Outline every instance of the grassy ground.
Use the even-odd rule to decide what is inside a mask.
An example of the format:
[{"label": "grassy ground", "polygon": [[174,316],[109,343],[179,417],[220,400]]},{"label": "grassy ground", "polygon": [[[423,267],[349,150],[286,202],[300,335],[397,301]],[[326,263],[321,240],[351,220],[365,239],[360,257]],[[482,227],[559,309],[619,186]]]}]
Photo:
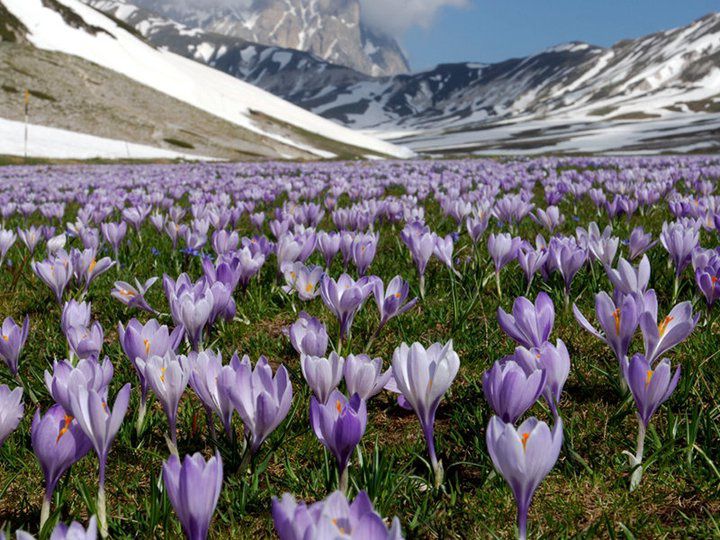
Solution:
[{"label": "grassy ground", "polygon": [[[530,514],[530,536],[549,538],[707,538],[720,536],[720,474],[717,468],[720,458],[718,322],[716,312],[704,317],[693,335],[670,355],[683,366],[682,379],[673,397],[655,415],[646,445],[646,470],[641,488],[628,494],[629,470],[623,450],[634,450],[636,427],[633,404],[617,387],[618,369],[609,348],[580,329],[569,311],[564,311],[559,276],[546,283],[536,279],[530,295],[546,289],[554,300],[558,313],[552,339],[563,338],[570,352],[572,368],[560,406],[565,426],[565,444],[558,464],[538,490]],[[393,395],[384,393],[370,401],[368,430],[350,469],[352,494],[365,488],[382,516],[398,515],[408,538],[511,538],[514,533],[514,505],[510,490],[494,471],[485,447],[485,429],[491,413],[482,396],[481,375],[494,361],[513,351],[515,345],[499,330],[495,314],[499,304],[509,311],[513,298],[524,293],[525,283],[516,263],[503,271],[504,299],[497,299],[484,240],[479,247],[481,265],[475,265],[466,234],[455,247],[463,279],[456,279],[434,259],[428,267],[426,299],[412,311],[392,321],[369,351],[388,362],[400,341],[429,343],[452,339],[462,362],[460,372],[439,410],[436,427],[437,447],[446,469],[446,482],[440,491],[429,489],[425,445],[415,416],[396,407]],[[309,392],[300,372],[299,360],[281,330],[296,319],[296,305],[279,290],[273,257],[244,294],[237,293],[237,320],[214,328],[209,345],[229,357],[234,349],[255,359],[261,354],[288,367],[296,394],[290,416],[263,446],[251,474],[237,476],[239,452],[220,440],[227,477],[212,527],[212,538],[262,538],[271,536],[270,499],[287,491],[308,501],[324,498],[337,484],[330,460],[310,430],[307,420]],[[163,436],[167,421],[156,400],[151,405],[147,428],[139,438],[133,429],[139,396],[134,388],[130,411],[110,452],[107,487],[111,534],[115,538],[178,538],[181,529],[165,496],[158,487],[161,466],[168,453]],[[97,279],[89,292],[94,314],[105,330],[105,351],[116,367],[110,396],[136,375],[117,342],[116,324],[137,315],[109,296],[114,279],[189,272],[194,279],[201,275],[199,260],[172,250],[170,240],[145,226],[141,242],[133,232],[120,255],[120,267]],[[43,411],[52,403],[41,378],[44,369],[65,355],[66,345],[59,326],[60,309],[45,286],[26,267],[13,289],[13,271],[0,273],[0,315],[18,318],[30,314],[31,332],[21,362],[21,375],[38,397]],[[42,474],[30,447],[29,429],[34,407],[26,395],[26,415],[18,430],[0,447],[0,523],[37,532],[42,492]],[[55,496],[53,518],[87,520],[97,488],[97,460],[91,452],[62,481]],[[370,271],[387,281],[399,273],[417,290],[417,276],[396,227],[380,228],[381,245]],[[180,453],[213,452],[201,404],[189,388],[181,403],[178,425]],[[600,268],[582,269],[573,283],[572,296],[587,317],[594,321],[593,292],[611,289]],[[653,270],[651,285],[658,293],[661,314],[669,311],[672,279],[663,248],[657,245],[650,253]],[[370,301],[355,320],[350,351],[361,352],[377,323],[376,307]],[[615,223],[615,233],[625,239],[633,226],[641,224],[656,235],[669,214],[664,205],[647,215]],[[561,232],[572,234],[575,226],[596,219],[606,225],[586,200],[577,209],[577,223],[572,200],[560,203],[568,221]],[[456,229],[432,202],[428,207],[428,225],[440,234]],[[332,336],[337,336],[337,325],[319,298],[301,307],[325,320]],[[159,283],[148,295],[151,305],[168,311]],[[680,299],[692,299],[696,292],[689,271],[684,277]],[[541,230],[528,219],[518,231],[525,238],[533,238]],[[540,403],[530,412],[549,421],[549,413]],[[716,238],[703,231],[703,245],[716,246]],[[21,253],[16,245],[9,256],[17,266]],[[0,370],[4,382],[14,387],[5,368]],[[342,271],[337,260],[331,272],[335,277]],[[251,233],[244,217],[240,232]],[[322,228],[334,228],[326,215]],[[637,336],[632,350],[643,345]]]}]

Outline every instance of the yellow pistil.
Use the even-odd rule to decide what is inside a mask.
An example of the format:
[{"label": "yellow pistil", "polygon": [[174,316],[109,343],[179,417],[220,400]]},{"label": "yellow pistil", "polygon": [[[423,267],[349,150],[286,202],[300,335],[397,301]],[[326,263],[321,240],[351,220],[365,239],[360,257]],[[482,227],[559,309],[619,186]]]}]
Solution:
[{"label": "yellow pistil", "polygon": [[314,286],[310,283],[308,283],[305,288],[305,291],[308,293],[312,293],[314,289]]},{"label": "yellow pistil", "polygon": [[662,337],[666,331],[668,326],[670,322],[675,318],[671,316],[666,316],[664,320],[658,325],[658,328],[659,336]]},{"label": "yellow pistil", "polygon": [[615,324],[616,335],[619,335],[620,331],[620,320],[621,310],[620,308],[616,308],[613,313],[613,316]]},{"label": "yellow pistil", "polygon": [[528,433],[523,433],[521,436],[521,442],[523,446],[523,451],[526,451],[526,447],[530,434]]},{"label": "yellow pistil", "polygon": [[338,413],[341,413],[342,411],[342,404],[340,400],[337,400],[336,403],[336,408]]},{"label": "yellow pistil", "polygon": [[60,439],[69,429],[69,427],[72,421],[73,421],[73,417],[66,414],[64,418],[64,424],[62,428],[60,429],[58,437],[57,436],[56,443],[60,440]]},{"label": "yellow pistil", "polygon": [[395,298],[399,298],[398,299],[401,297],[401,293],[398,292],[394,294]]},{"label": "yellow pistil", "polygon": [[654,371],[652,370],[647,370],[646,373],[646,377],[645,384],[646,388],[648,387],[654,374]]},{"label": "yellow pistil", "polygon": [[3,333],[2,338],[3,340],[7,342],[9,341],[9,336],[8,336],[4,334]]},{"label": "yellow pistil", "polygon": [[148,355],[150,350],[150,346],[151,346],[150,340],[146,339],[144,339],[144,343],[146,355]]},{"label": "yellow pistil", "polygon": [[90,264],[88,268],[88,273],[92,273],[96,266],[97,262],[95,259],[93,259]]},{"label": "yellow pistil", "polygon": [[137,294],[132,291],[131,291],[124,289],[121,288],[119,291],[121,296],[128,297],[133,297]]},{"label": "yellow pistil", "polygon": [[162,367],[161,370],[161,375],[160,379],[164,384],[165,380],[165,373],[167,368],[166,367]]}]

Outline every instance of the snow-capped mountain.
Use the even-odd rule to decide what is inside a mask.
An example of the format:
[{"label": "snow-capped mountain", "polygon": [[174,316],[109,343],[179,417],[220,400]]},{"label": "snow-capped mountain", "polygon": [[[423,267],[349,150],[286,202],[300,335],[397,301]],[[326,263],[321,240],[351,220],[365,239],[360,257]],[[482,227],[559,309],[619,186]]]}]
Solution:
[{"label": "snow-capped mountain", "polygon": [[[215,123],[215,133],[233,133],[240,153],[274,157],[327,157],[361,155],[407,157],[413,154],[408,150],[350,130],[313,114],[258,88],[219,71],[148,44],[131,28],[76,0],[0,0],[4,22],[13,28],[14,41],[26,40],[30,45],[13,45],[13,51],[3,50],[13,62],[32,57],[35,67],[45,61],[40,76],[33,77],[22,70],[9,70],[21,79],[18,87],[32,89],[34,85],[46,84],[55,89],[51,75],[62,71],[63,64],[56,58],[48,59],[47,54],[60,55],[69,68],[77,66],[77,77],[64,76],[58,88],[64,91],[72,80],[77,90],[57,97],[36,90],[37,100],[53,111],[47,117],[62,116],[65,120],[88,113],[77,101],[86,91],[88,101],[95,100],[102,104],[102,113],[115,116],[108,125],[123,125],[122,113],[128,110],[136,116],[138,104],[128,105],[130,95],[142,97],[150,106],[145,105],[147,115],[153,114],[154,103],[179,116],[171,122],[165,117],[165,123],[186,122],[190,116],[194,123],[183,128],[187,136],[195,136],[194,128],[201,129],[206,122]],[[18,89],[5,83],[2,94],[16,94]],[[108,90],[117,87],[122,82],[123,93],[112,96]],[[86,80],[87,72],[96,68],[96,80]],[[74,130],[74,126],[47,124],[56,127]],[[161,135],[162,140],[170,144],[178,141]],[[104,132],[88,134],[109,137]],[[181,143],[182,149],[193,148]],[[97,125],[93,129],[108,127]]]},{"label": "snow-capped mountain", "polygon": [[137,0],[135,4],[185,24],[192,28],[197,27],[216,34],[240,38],[256,43],[309,52],[331,63],[342,65],[373,76],[393,75],[409,71],[408,63],[402,51],[394,39],[374,31],[362,20],[360,0],[250,0],[240,1],[216,0],[199,3],[192,0]]},{"label": "snow-capped mountain", "polygon": [[[687,26],[621,42],[607,49],[577,42],[555,46],[528,57],[491,64],[465,63],[440,65],[428,71],[378,78],[330,63],[301,51],[267,46],[191,28],[160,15],[127,4],[125,0],[88,0],[97,8],[110,13],[138,30],[152,43],[220,69],[341,124],[400,141],[422,151],[464,149],[495,152],[505,147],[516,151],[557,150],[570,139],[595,141],[591,144],[568,145],[567,151],[671,148],[698,145],[711,134],[720,105],[720,14],[711,14]],[[618,128],[608,140],[608,128]],[[533,121],[531,130],[522,127]]]}]

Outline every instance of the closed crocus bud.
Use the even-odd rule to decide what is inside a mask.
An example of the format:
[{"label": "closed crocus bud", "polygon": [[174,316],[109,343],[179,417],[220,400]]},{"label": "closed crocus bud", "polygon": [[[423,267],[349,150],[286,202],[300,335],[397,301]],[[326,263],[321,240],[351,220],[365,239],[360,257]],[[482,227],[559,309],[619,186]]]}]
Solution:
[{"label": "closed crocus bud", "polygon": [[327,350],[328,342],[328,335],[324,324],[318,319],[309,315],[305,312],[301,312],[297,321],[289,327],[288,334],[293,348],[301,355],[324,357]]},{"label": "closed crocus bud", "polygon": [[435,473],[435,482],[438,487],[442,482],[443,473],[442,466],[436,457],[434,437],[434,424],[435,416],[441,400],[457,374],[460,366],[459,356],[454,352],[451,339],[445,345],[435,343],[426,349],[419,343],[414,343],[409,347],[404,342],[394,351],[392,363],[393,374],[398,388],[402,393],[406,401],[412,408],[418,417],[427,443],[432,466]]},{"label": "closed crocus bud", "polygon": [[319,250],[323,256],[326,268],[330,268],[333,259],[340,249],[340,235],[335,232],[330,232],[320,231],[317,235],[317,245]]},{"label": "closed crocus bud", "polygon": [[365,354],[355,355],[350,354],[345,358],[344,371],[344,375],[347,391],[349,395],[358,394],[363,400],[367,400],[379,393],[389,381],[392,374],[392,369],[382,371],[383,362],[382,358],[378,358],[372,359]]},{"label": "closed crocus bud", "polygon": [[487,247],[495,266],[496,273],[499,273],[502,268],[517,258],[517,253],[523,240],[518,237],[513,237],[507,233],[499,233],[498,235],[490,234],[488,238]]},{"label": "closed crocus bud", "polygon": [[13,376],[17,376],[19,359],[21,353],[28,336],[29,330],[29,317],[26,316],[21,328],[10,316],[3,321],[1,332],[0,341],[0,356],[6,364]]},{"label": "closed crocus bud", "polygon": [[537,295],[534,306],[527,298],[521,296],[514,301],[511,315],[505,312],[502,308],[498,308],[497,316],[500,327],[506,334],[519,344],[527,348],[539,347],[548,339],[553,327],[555,314],[553,302],[546,293],[542,292]]},{"label": "closed crocus bud", "polygon": [[24,406],[22,402],[22,396],[23,390],[20,386],[11,391],[7,385],[0,385],[0,447],[7,438],[17,427],[24,414]]},{"label": "closed crocus bud", "polygon": [[221,492],[223,479],[223,469],[222,460],[219,453],[206,461],[200,453],[185,456],[182,462],[176,455],[171,455],[163,465],[162,476],[168,496],[188,540],[206,540],[211,520]]},{"label": "closed crocus bud", "polygon": [[301,355],[301,369],[304,377],[314,394],[321,403],[326,403],[332,391],[336,389],[342,379],[345,360],[333,351],[328,358],[305,355]]},{"label": "closed crocus bud", "polygon": [[378,234],[367,233],[356,235],[353,241],[352,250],[352,258],[354,263],[357,268],[359,276],[364,276],[367,270],[374,260],[377,249],[379,238]]},{"label": "closed crocus bud", "polygon": [[144,365],[144,371],[150,386],[160,401],[168,419],[169,431],[171,441],[175,446],[177,441],[177,432],[176,425],[178,406],[181,398],[188,384],[191,370],[187,357],[180,355],[175,355],[173,351],[168,351],[163,357],[157,356],[150,357],[146,363],[138,359],[138,365]]},{"label": "closed crocus bud", "polygon": [[559,456],[563,439],[562,421],[558,417],[551,432],[547,424],[532,417],[521,424],[517,429],[510,423],[506,423],[494,415],[489,422],[486,434],[486,442],[489,453],[496,470],[500,473],[513,491],[517,506],[519,537],[522,540],[526,538],[527,521],[528,511],[535,491],[554,466]]},{"label": "closed crocus bud", "polygon": [[632,260],[642,255],[657,243],[657,241],[653,241],[653,237],[651,233],[645,233],[644,228],[640,226],[633,229],[629,238],[628,242],[629,258]]},{"label": "closed crocus bud", "polygon": [[86,359],[82,359],[74,366],[66,360],[54,361],[52,375],[47,370],[43,373],[46,387],[56,403],[60,404],[67,413],[71,414],[71,399],[73,387],[78,385],[95,391],[105,399],[107,398],[107,390],[114,373],[114,367],[107,356],[101,364],[94,356]]},{"label": "closed crocus bud", "polygon": [[202,343],[203,330],[210,318],[215,304],[213,294],[209,288],[197,295],[184,292],[178,297],[171,302],[171,309],[174,318],[178,324],[182,324],[194,350],[198,349]]},{"label": "closed crocus bud", "polygon": [[605,269],[609,279],[617,292],[625,295],[634,294],[638,294],[643,295],[646,291],[649,282],[651,270],[649,259],[644,255],[636,269],[627,261],[622,256],[619,260],[617,269],[613,269],[606,265]]},{"label": "closed crocus bud", "polygon": [[334,390],[330,395],[326,404],[322,404],[312,395],[310,405],[310,423],[315,434],[323,445],[332,453],[336,460],[338,471],[341,477],[341,491],[346,491],[346,484],[347,480],[346,471],[350,456],[361,439],[365,431],[367,423],[367,413],[365,401],[355,394],[348,400],[340,391]]},{"label": "closed crocus bud", "polygon": [[47,243],[47,250],[48,254],[53,254],[61,249],[65,248],[66,240],[66,235],[63,233],[49,239]]},{"label": "closed crocus bud", "polygon": [[58,481],[72,465],[78,461],[90,451],[92,444],[73,417],[69,415],[61,405],[55,403],[42,417],[38,408],[35,414],[31,428],[31,442],[33,450],[41,466],[45,481],[45,492],[41,516],[41,529],[49,514],[51,500]]},{"label": "closed crocus bud", "polygon": [[502,362],[498,361],[493,364],[492,368],[485,372],[482,379],[483,391],[486,399],[496,414],[505,422],[514,423],[529,409],[533,406],[545,388],[546,374],[541,370],[537,369],[527,374],[522,367],[512,360]]},{"label": "closed crocus bud", "polygon": [[292,401],[292,388],[286,368],[281,365],[274,376],[270,365],[264,356],[260,357],[254,369],[251,364],[248,356],[244,356],[242,360],[235,367],[235,378],[229,377],[223,380],[222,389],[227,394],[242,420],[246,430],[250,435],[250,453],[255,454],[264,440],[272,433],[288,414]]},{"label": "closed crocus bud", "polygon": [[692,252],[699,243],[699,231],[694,227],[687,227],[683,224],[678,222],[671,224],[667,222],[663,224],[660,239],[661,244],[666,250],[670,256],[675,266],[676,276],[679,276],[691,261]]}]

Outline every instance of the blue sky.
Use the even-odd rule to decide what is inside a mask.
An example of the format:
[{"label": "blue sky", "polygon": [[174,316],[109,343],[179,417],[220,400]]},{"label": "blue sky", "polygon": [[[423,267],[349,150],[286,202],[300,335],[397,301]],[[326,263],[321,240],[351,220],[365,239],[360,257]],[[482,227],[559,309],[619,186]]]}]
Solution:
[{"label": "blue sky", "polygon": [[556,44],[576,40],[606,47],[622,39],[638,37],[653,32],[684,25],[710,12],[720,11],[720,0],[468,0],[465,8],[445,7],[437,12],[428,28],[414,27],[407,30],[401,42],[409,57],[413,70],[423,69],[445,62],[467,61],[490,62],[526,55]]}]

